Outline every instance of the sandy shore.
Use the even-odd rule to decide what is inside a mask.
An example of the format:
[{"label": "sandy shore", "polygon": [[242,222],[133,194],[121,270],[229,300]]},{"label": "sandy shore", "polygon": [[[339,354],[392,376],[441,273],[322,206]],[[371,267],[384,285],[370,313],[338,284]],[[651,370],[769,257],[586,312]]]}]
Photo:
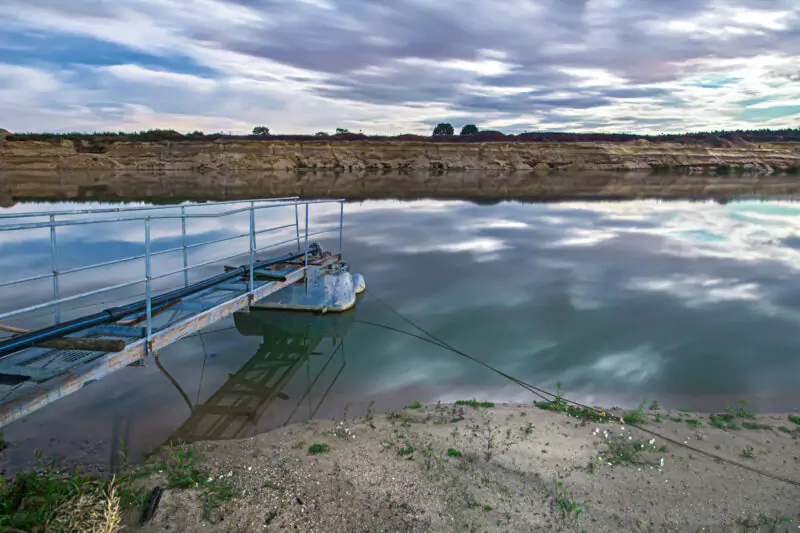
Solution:
[{"label": "sandy shore", "polygon": [[[235,441],[197,443],[189,447],[201,456],[210,479],[186,490],[167,489],[150,524],[131,528],[143,531],[478,531],[793,531],[800,529],[800,487],[705,456],[623,424],[590,422],[528,405],[499,404],[493,407],[437,405],[334,421],[313,421],[281,428],[256,437]],[[800,482],[800,428],[785,413],[712,421],[710,415],[661,411],[644,411],[644,427],[711,454]],[[202,492],[223,481],[234,488],[230,499],[203,511]],[[145,481],[150,486],[166,483],[161,473]]]}]

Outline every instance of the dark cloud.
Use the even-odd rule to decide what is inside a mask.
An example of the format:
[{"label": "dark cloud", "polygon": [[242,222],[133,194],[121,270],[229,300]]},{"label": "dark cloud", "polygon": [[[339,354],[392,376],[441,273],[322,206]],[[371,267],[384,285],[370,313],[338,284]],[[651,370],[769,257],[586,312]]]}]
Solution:
[{"label": "dark cloud", "polygon": [[[685,104],[665,90],[641,85],[675,81],[704,67],[688,60],[754,57],[764,53],[795,55],[800,48],[800,4],[795,0],[722,0],[660,0],[463,0],[456,3],[426,0],[216,0],[221,16],[209,9],[207,18],[184,10],[182,6],[137,1],[112,3],[101,0],[35,0],[33,7],[59,16],[93,21],[128,16],[133,12],[197,45],[273,61],[325,75],[325,83],[314,83],[312,90],[319,96],[384,105],[440,104],[460,114],[514,117],[523,113],[544,116],[558,108],[584,110],[647,98],[658,99],[668,106]],[[740,28],[757,21],[724,19],[738,9],[756,9],[775,12],[792,9],[798,16],[781,19],[786,28],[759,27],[759,31],[734,32],[716,37],[703,32],[729,24]],[[603,86],[594,81],[589,88],[580,74],[570,75],[570,69],[600,69],[626,81]],[[670,21],[695,21],[707,25],[691,32],[667,31]],[[0,13],[31,8],[28,0],[4,0]],[[506,69],[480,69],[486,61],[502,62]],[[528,88],[521,94],[504,94],[503,88]],[[249,16],[238,18],[223,15],[245,10]],[[782,78],[791,81],[798,73],[786,72]],[[299,75],[292,78],[299,82],[310,81]]]}]

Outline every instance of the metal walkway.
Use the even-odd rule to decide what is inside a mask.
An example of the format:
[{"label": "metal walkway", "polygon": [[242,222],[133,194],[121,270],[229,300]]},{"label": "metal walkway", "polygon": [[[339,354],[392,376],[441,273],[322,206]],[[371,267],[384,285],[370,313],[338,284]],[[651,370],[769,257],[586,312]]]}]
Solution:
[{"label": "metal walkway", "polygon": [[[125,366],[143,365],[161,349],[284,288],[303,280],[312,269],[321,268],[341,260],[344,200],[304,201],[292,197],[283,199],[158,206],[143,206],[29,213],[0,213],[0,237],[11,231],[25,236],[25,232],[49,231],[51,273],[0,282],[0,302],[14,301],[13,291],[37,281],[52,279],[52,293],[34,304],[0,313],[0,329],[12,335],[0,338],[0,427],[7,425]],[[113,232],[115,225],[140,222],[145,253],[59,270],[59,258],[66,250],[58,244],[59,228],[88,225]],[[249,217],[249,232],[222,238],[190,243],[187,222],[196,219],[223,219],[238,214]],[[92,278],[92,289],[60,298],[71,289],[68,274],[97,270],[101,272],[138,262],[144,275],[106,285],[102,274]],[[181,245],[157,249],[152,229],[153,222],[171,220],[181,223]],[[339,203],[338,212],[327,217],[338,219],[338,225],[309,231],[309,210],[316,204]],[[71,307],[98,308],[103,302],[93,302],[97,295],[111,293],[114,306],[64,322],[61,315]],[[339,253],[332,254],[309,242],[310,237],[338,232]],[[193,262],[192,251],[224,244],[226,254]],[[190,282],[190,271],[217,267],[218,275]],[[182,278],[178,288],[156,290],[157,281]],[[297,250],[268,258],[260,256],[289,246]],[[229,266],[223,263],[238,258],[242,266]],[[262,227],[264,217],[280,223]],[[49,323],[41,324],[43,310],[49,313]],[[175,268],[163,259],[177,260],[182,266]],[[26,322],[36,325],[36,332],[25,328]],[[256,242],[265,235],[274,239],[267,242]],[[10,326],[8,320],[17,320],[19,325]],[[249,245],[240,246],[246,238]],[[305,224],[301,223],[301,207]]]}]

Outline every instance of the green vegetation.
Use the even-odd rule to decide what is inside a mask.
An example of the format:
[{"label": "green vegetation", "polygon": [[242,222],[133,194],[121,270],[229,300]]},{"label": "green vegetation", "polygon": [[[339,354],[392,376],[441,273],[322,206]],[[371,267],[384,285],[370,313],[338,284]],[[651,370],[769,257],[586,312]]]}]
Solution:
[{"label": "green vegetation", "polygon": [[640,424],[645,422],[645,420],[643,412],[646,401],[646,399],[644,399],[637,408],[629,411],[625,414],[623,418],[625,423],[634,424]]},{"label": "green vegetation", "polygon": [[800,425],[800,416],[796,415],[788,415],[788,420],[793,423],[797,425]]},{"label": "green vegetation", "polygon": [[783,433],[792,434],[793,432],[792,430],[784,426],[778,426],[777,429]]},{"label": "green vegetation", "polygon": [[748,447],[744,449],[743,450],[741,455],[744,457],[749,458],[755,458],[755,456],[754,451],[752,447]]},{"label": "green vegetation", "polygon": [[475,398],[470,400],[459,400],[454,403],[457,405],[461,405],[470,406],[474,408],[478,408],[480,407],[487,408],[491,408],[496,406],[493,402],[478,402]]},{"label": "green vegetation", "polygon": [[677,423],[683,422],[683,418],[679,417],[669,417],[669,421],[670,420],[674,422],[679,422]]},{"label": "green vegetation", "polygon": [[758,423],[752,422],[743,422],[742,424],[743,428],[751,430],[764,429],[772,429],[772,426],[767,424]]},{"label": "green vegetation", "polygon": [[583,505],[577,504],[573,499],[572,494],[568,493],[565,488],[563,483],[556,474],[553,478],[553,491],[550,499],[551,507],[561,514],[562,521],[568,519],[574,514],[574,518],[577,520],[583,510]]},{"label": "green vegetation", "polygon": [[553,402],[545,401],[533,401],[534,405],[540,409],[558,412],[564,412],[569,416],[583,421],[600,422],[606,422],[613,417],[604,412],[600,412],[587,408],[579,407],[568,404],[561,394],[561,384],[560,382],[556,384],[557,391]]},{"label": "green vegetation", "polygon": [[454,135],[454,129],[452,125],[448,123],[440,123],[433,129],[433,136],[450,136]]},{"label": "green vegetation", "polygon": [[617,435],[609,438],[605,443],[607,448],[601,451],[600,455],[604,460],[612,465],[632,464],[634,465],[649,464],[653,464],[653,461],[646,460],[640,455],[644,452],[661,452],[667,450],[664,448],[657,448],[651,441],[647,442],[639,440],[630,440],[621,435]]},{"label": "green vegetation", "polygon": [[202,505],[203,517],[206,521],[214,522],[216,513],[221,506],[221,502],[233,500],[237,493],[233,482],[230,478],[224,477],[212,483],[208,483],[203,487],[199,496]]},{"label": "green vegetation", "polygon": [[163,447],[144,467],[125,469],[108,481],[93,475],[84,473],[77,469],[57,469],[54,460],[45,462],[40,452],[36,452],[37,465],[33,469],[20,472],[10,480],[0,479],[0,531],[10,528],[31,531],[118,531],[121,526],[121,516],[127,509],[141,507],[150,492],[142,488],[134,488],[134,481],[158,472],[165,477],[167,488],[193,490],[199,489],[198,497],[206,520],[213,521],[215,513],[223,501],[232,499],[236,493],[231,471],[227,475],[213,476],[201,466],[201,460],[193,450],[171,445]]},{"label": "green vegetation", "polygon": [[692,419],[685,419],[685,421],[689,426],[697,428],[698,427],[702,427],[702,423],[698,420]]},{"label": "green vegetation", "polygon": [[463,126],[460,132],[460,135],[463,136],[472,135],[478,133],[478,129],[476,125],[472,124],[468,124],[464,126]]},{"label": "green vegetation", "polygon": [[413,447],[409,444],[408,443],[403,446],[397,449],[397,455],[402,457],[405,456],[410,455],[415,451]]},{"label": "green vegetation", "polygon": [[657,413],[654,417],[654,422],[658,423],[662,423],[661,413]]},{"label": "green vegetation", "polygon": [[330,452],[330,446],[326,444],[312,444],[308,449],[308,453],[313,455]]},{"label": "green vegetation", "polygon": [[657,400],[653,400],[650,405],[649,408],[649,410],[659,410],[660,408],[659,402]]},{"label": "green vegetation", "polygon": [[758,412],[759,411],[747,411],[746,407],[749,402],[745,400],[738,400],[735,406],[728,404],[726,408],[726,412],[738,418],[749,419],[754,419]]},{"label": "green vegetation", "polygon": [[122,509],[141,505],[146,497],[145,492],[132,489],[132,479],[128,477],[104,481],[93,475],[86,474],[77,469],[66,470],[56,469],[54,460],[48,463],[43,460],[41,454],[37,453],[37,465],[35,469],[18,473],[11,481],[0,477],[0,531],[12,528],[26,531],[63,530],[90,530],[106,525],[119,527]]},{"label": "green vegetation", "polygon": [[680,412],[687,413],[692,413],[693,411],[691,409],[687,408],[684,408],[680,409]]},{"label": "green vegetation", "polygon": [[262,126],[257,126],[253,128],[252,133],[253,136],[265,136],[269,135],[270,131],[268,127]]},{"label": "green vegetation", "polygon": [[419,409],[423,407],[423,403],[422,405],[419,401],[415,401],[410,404],[410,405],[406,406],[410,409]]},{"label": "green vegetation", "polygon": [[463,418],[459,417],[455,417],[450,420],[451,423],[455,423],[459,422],[463,420]]},{"label": "green vegetation", "polygon": [[484,504],[483,509],[485,512],[489,512],[493,510],[493,507],[490,505],[485,505]]},{"label": "green vegetation", "polygon": [[459,451],[455,449],[451,448],[448,448],[447,452],[447,456],[450,457],[462,457],[463,454]]}]

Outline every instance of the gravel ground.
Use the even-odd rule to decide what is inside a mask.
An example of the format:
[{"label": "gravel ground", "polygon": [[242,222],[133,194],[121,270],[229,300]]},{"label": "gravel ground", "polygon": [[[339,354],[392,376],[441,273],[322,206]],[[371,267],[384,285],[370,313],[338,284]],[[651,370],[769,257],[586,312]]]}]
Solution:
[{"label": "gravel ground", "polygon": [[[284,427],[249,439],[192,444],[212,476],[208,486],[228,480],[235,488],[235,496],[204,515],[200,499],[203,488],[166,491],[151,523],[127,528],[140,531],[275,531],[292,530],[312,532],[444,531],[800,531],[800,488],[687,449],[619,423],[588,422],[528,405],[500,404],[494,407],[438,405],[340,421],[316,421]],[[800,428],[782,415],[760,415],[754,420],[737,419],[739,428],[743,422],[767,424],[775,429],[720,429],[710,426],[709,415],[645,410],[645,427],[703,451],[800,482]],[[313,444],[327,445],[327,451],[313,455],[308,449]],[[157,476],[146,481],[151,485],[164,482]]]}]

